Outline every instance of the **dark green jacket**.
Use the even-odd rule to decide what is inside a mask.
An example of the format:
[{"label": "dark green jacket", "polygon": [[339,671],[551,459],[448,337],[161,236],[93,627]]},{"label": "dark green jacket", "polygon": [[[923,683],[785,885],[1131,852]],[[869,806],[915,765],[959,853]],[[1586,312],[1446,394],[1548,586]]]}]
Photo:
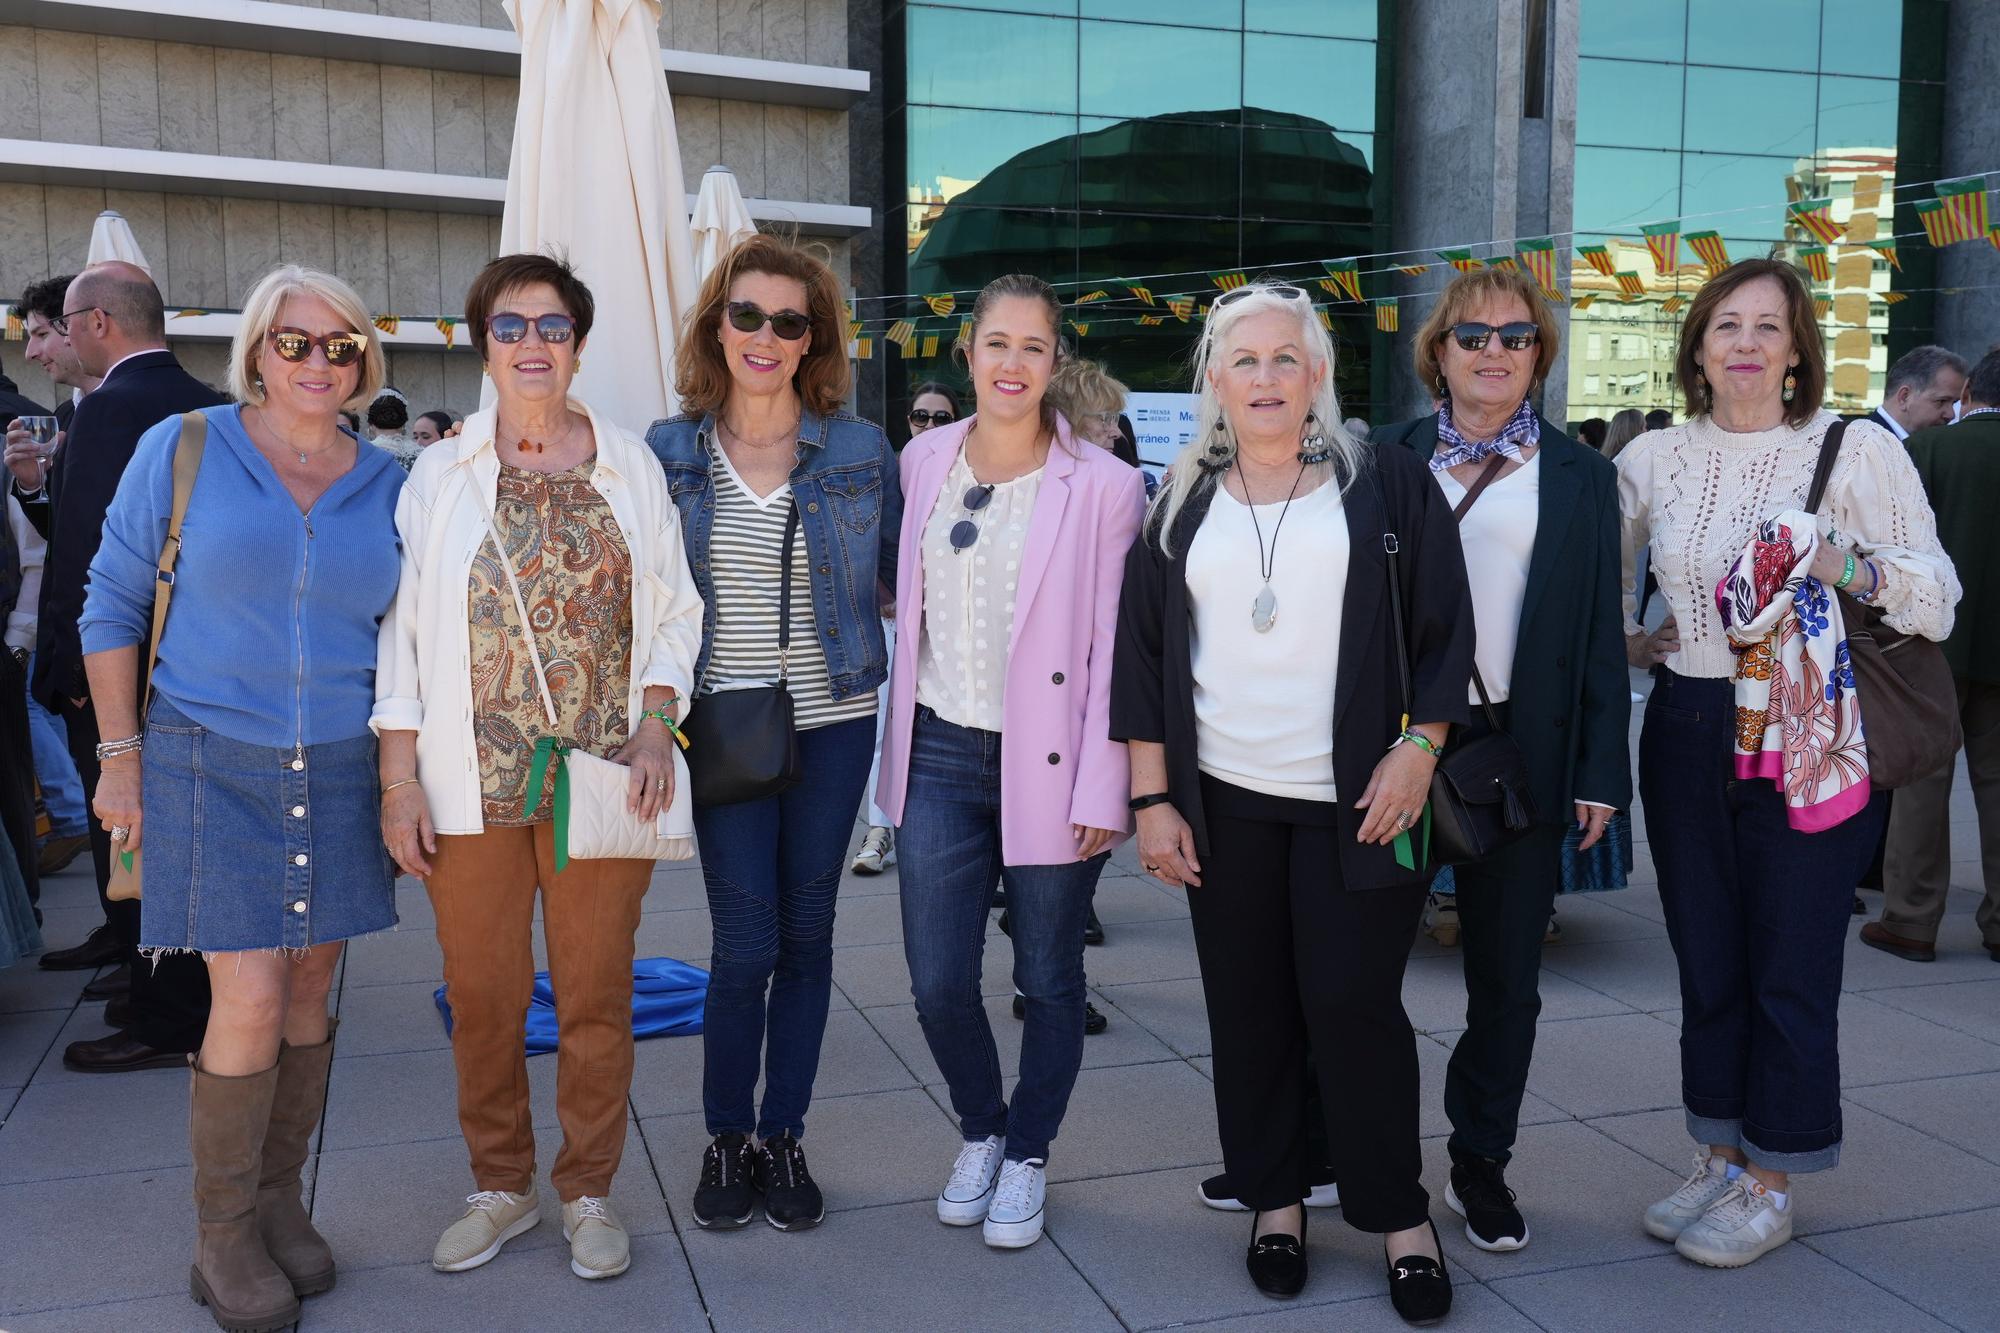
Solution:
[{"label": "dark green jacket", "polygon": [[[1631,799],[1629,742],[1630,693],[1620,598],[1619,514],[1615,468],[1609,461],[1542,420],[1540,437],[1541,471],[1537,531],[1532,551],[1510,689],[1510,732],[1521,746],[1529,769],[1538,816],[1547,823],[1572,823],[1576,799],[1627,809]],[[1377,443],[1406,445],[1427,461],[1437,448],[1436,415],[1375,431]]]},{"label": "dark green jacket", "polygon": [[1957,423],[1915,432],[1905,441],[1937,518],[1940,541],[1955,567],[1965,595],[1957,608],[1954,631],[1943,647],[1954,674],[1987,684],[2000,684],[2000,525],[1994,522],[1996,502],[2000,502],[2000,414],[1980,414]]}]

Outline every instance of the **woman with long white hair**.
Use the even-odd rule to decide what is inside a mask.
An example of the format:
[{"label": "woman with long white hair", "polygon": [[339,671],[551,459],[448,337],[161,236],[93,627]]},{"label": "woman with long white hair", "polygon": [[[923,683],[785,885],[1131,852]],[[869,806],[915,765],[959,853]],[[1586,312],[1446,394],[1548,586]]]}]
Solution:
[{"label": "woman with long white hair", "polygon": [[1473,635],[1465,567],[1448,505],[1412,452],[1372,448],[1342,426],[1333,380],[1334,349],[1303,288],[1256,282],[1216,300],[1195,355],[1198,433],[1176,461],[1127,560],[1112,690],[1111,735],[1129,743],[1141,867],[1163,882],[1187,886],[1213,1041],[1215,1096],[1226,1171],[1237,1198],[1255,1214],[1246,1267],[1269,1296],[1295,1296],[1306,1280],[1304,1199],[1309,1192],[1304,1084],[1308,1043],[1315,1055],[1346,1220],[1360,1230],[1383,1233],[1392,1302],[1405,1319],[1427,1323],[1449,1311],[1451,1290],[1420,1176],[1417,1046],[1399,994],[1430,871],[1421,822],[1433,769],[1451,724],[1467,722]]}]

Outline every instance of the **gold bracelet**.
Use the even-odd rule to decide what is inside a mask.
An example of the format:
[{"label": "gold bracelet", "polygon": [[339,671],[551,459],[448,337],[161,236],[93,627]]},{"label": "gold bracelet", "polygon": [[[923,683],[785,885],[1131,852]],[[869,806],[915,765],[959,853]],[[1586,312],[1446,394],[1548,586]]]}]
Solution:
[{"label": "gold bracelet", "polygon": [[381,795],[384,799],[391,792],[402,786],[415,784],[419,781],[415,776],[394,782],[382,788]]}]

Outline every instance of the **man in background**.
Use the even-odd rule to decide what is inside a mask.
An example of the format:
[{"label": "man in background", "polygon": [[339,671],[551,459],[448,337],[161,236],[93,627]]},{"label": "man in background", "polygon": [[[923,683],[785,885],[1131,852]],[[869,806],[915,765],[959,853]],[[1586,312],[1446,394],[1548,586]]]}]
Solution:
[{"label": "man in background", "polygon": [[1907,440],[1914,432],[1951,423],[1954,411],[1967,382],[1967,362],[1955,352],[1937,345],[1922,345],[1906,353],[1890,366],[1885,377],[1883,403],[1869,414],[1867,419],[1885,427],[1900,440]]}]

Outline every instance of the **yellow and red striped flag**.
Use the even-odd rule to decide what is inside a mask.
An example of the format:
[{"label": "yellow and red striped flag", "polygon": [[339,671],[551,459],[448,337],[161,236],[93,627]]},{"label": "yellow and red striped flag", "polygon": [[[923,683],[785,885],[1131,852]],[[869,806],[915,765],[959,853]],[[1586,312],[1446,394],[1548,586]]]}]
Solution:
[{"label": "yellow and red striped flag", "polygon": [[2000,250],[2000,225],[1990,226],[1987,232],[1987,238],[1996,250]]},{"label": "yellow and red striped flag", "polygon": [[[372,322],[378,330],[395,336],[399,328],[400,320],[398,316],[392,314],[376,315]],[[183,311],[182,314],[200,314],[206,312],[197,311]]]},{"label": "yellow and red striped flag", "polygon": [[1814,302],[1815,318],[1823,322],[1828,319],[1834,306],[1831,297],[1815,297]]},{"label": "yellow and red striped flag", "polygon": [[1137,323],[1141,326],[1151,327],[1161,325],[1165,317],[1156,315],[1143,315],[1138,318]]},{"label": "yellow and red striped flag", "polygon": [[1917,199],[1912,205],[1918,216],[1930,245],[1939,248],[1951,242],[1946,233],[1948,222],[1945,213],[1945,205],[1937,199]]},{"label": "yellow and red striped flag", "polygon": [[1315,308],[1319,321],[1329,332],[1333,329],[1331,313],[1328,309],[1322,306]]},{"label": "yellow and red striped flag", "polygon": [[15,307],[10,306],[7,312],[5,328],[5,339],[11,341],[22,341],[25,336],[25,330],[23,318]]},{"label": "yellow and red striped flag", "polygon": [[922,342],[922,356],[927,359],[935,358],[939,352],[940,334],[924,334]]},{"label": "yellow and red striped flag", "polygon": [[1576,297],[1572,304],[1574,310],[1581,312],[1587,310],[1596,298],[1596,293],[1588,293]]},{"label": "yellow and red striped flag", "polygon": [[862,322],[850,319],[847,325],[847,340],[852,341],[859,337],[862,327]]},{"label": "yellow and red striped flag", "polygon": [[1149,287],[1139,284],[1127,282],[1123,284],[1130,295],[1150,306],[1155,304],[1154,295]]},{"label": "yellow and red striped flag", "polygon": [[1901,266],[1895,238],[1866,242],[1866,247],[1888,263],[1892,269],[1901,272]]},{"label": "yellow and red striped flag", "polygon": [[914,346],[914,337],[917,329],[913,320],[903,319],[894,322],[883,334],[884,339],[903,347],[906,355],[910,354],[909,349]]},{"label": "yellow and red striped flag", "polygon": [[1642,226],[1641,231],[1657,272],[1661,276],[1674,276],[1678,267],[1680,225],[1678,221]]},{"label": "yellow and red striped flag", "polygon": [[1792,202],[1788,206],[1789,218],[1822,244],[1829,245],[1844,239],[1844,229],[1831,218],[1831,197],[1822,197]]},{"label": "yellow and red striped flag", "polygon": [[1359,280],[1358,261],[1350,259],[1325,262],[1329,277],[1320,283],[1331,294],[1338,296],[1343,294],[1350,300],[1361,303],[1365,299]]},{"label": "yellow and red striped flag", "polygon": [[1241,271],[1219,271],[1208,274],[1212,281],[1217,287],[1226,292],[1248,284],[1247,274]]},{"label": "yellow and red striped flag", "polygon": [[[201,308],[184,308],[177,311],[171,318],[176,319],[198,317],[210,314],[208,310]],[[383,318],[387,318],[393,321],[393,317],[378,317],[375,322],[379,328]],[[387,331],[393,331],[393,327]]]},{"label": "yellow and red striped flag", "polygon": [[446,349],[453,347],[455,327],[458,322],[452,318],[440,316],[433,322],[444,338]]},{"label": "yellow and red striped flag", "polygon": [[913,336],[900,344],[899,359],[916,359],[918,352],[918,340]]},{"label": "yellow and red striped flag", "polygon": [[1437,250],[1438,257],[1448,263],[1455,269],[1461,272],[1470,272],[1483,267],[1482,261],[1473,256],[1470,249]]},{"label": "yellow and red striped flag", "polygon": [[1645,284],[1636,270],[1617,271],[1615,276],[1622,293],[1627,297],[1635,297],[1643,295],[1645,291]]},{"label": "yellow and red striped flag", "polygon": [[1886,291],[1880,296],[1886,306],[1898,304],[1908,299],[1908,293],[1895,291]]},{"label": "yellow and red striped flag", "polygon": [[961,321],[958,333],[958,341],[969,344],[972,336],[973,326],[971,319],[967,318]]},{"label": "yellow and red striped flag", "polygon": [[1828,249],[1822,245],[1801,246],[1796,252],[1812,280],[1818,284],[1831,281],[1831,270]]},{"label": "yellow and red striped flag", "polygon": [[1072,321],[1072,326],[1075,330],[1079,338],[1086,336],[1090,326],[1088,323],[1081,323]]},{"label": "yellow and red striped flag", "polygon": [[1729,259],[1725,244],[1717,231],[1707,230],[1688,234],[1683,238],[1705,265],[1711,277],[1729,265]]},{"label": "yellow and red striped flag", "polygon": [[1194,312],[1195,300],[1192,295],[1169,296],[1165,303],[1170,311],[1183,323],[1189,322]]},{"label": "yellow and red striped flag", "polygon": [[1598,272],[1607,277],[1617,278],[1617,272],[1607,245],[1579,245],[1574,252],[1586,261]]},{"label": "yellow and red striped flag", "polygon": [[1073,304],[1080,305],[1110,298],[1110,293],[1103,289],[1096,289],[1076,297]]},{"label": "yellow and red striped flag", "polygon": [[1560,294],[1557,284],[1555,243],[1552,237],[1521,242],[1517,247],[1517,253],[1521,262],[1533,277],[1545,295],[1555,296]]},{"label": "yellow and red striped flag", "polygon": [[1977,240],[1985,236],[1991,224],[1984,175],[1969,180],[1938,184],[1936,192],[1949,222],[1948,231],[1950,241]]},{"label": "yellow and red striped flag", "polygon": [[1421,276],[1428,272],[1430,266],[1426,264],[1416,264],[1414,265],[1400,265],[1396,266],[1397,271],[1407,276]]},{"label": "yellow and red striped flag", "polygon": [[1386,332],[1396,332],[1399,328],[1399,305],[1397,297],[1378,298],[1375,304],[1375,320],[1377,329]]},{"label": "yellow and red striped flag", "polygon": [[873,359],[873,338],[864,336],[856,339],[855,358],[861,360]]},{"label": "yellow and red striped flag", "polygon": [[954,293],[947,292],[926,295],[922,298],[934,314],[941,317],[950,315],[956,309],[956,298]]},{"label": "yellow and red striped flag", "polygon": [[1680,311],[1687,303],[1686,297],[1679,295],[1675,295],[1662,303],[1661,309],[1662,313],[1671,315]]}]

